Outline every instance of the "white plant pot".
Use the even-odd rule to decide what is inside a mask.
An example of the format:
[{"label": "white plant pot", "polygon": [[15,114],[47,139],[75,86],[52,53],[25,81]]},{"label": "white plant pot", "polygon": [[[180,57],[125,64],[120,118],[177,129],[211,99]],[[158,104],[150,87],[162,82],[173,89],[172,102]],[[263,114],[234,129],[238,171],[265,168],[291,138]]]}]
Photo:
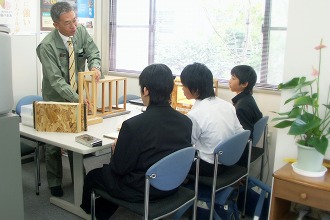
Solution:
[{"label": "white plant pot", "polygon": [[323,168],[322,164],[323,164],[324,155],[323,155],[314,148],[305,146],[298,144],[297,143],[298,150],[298,154],[296,167],[302,170],[309,172],[320,172]]}]

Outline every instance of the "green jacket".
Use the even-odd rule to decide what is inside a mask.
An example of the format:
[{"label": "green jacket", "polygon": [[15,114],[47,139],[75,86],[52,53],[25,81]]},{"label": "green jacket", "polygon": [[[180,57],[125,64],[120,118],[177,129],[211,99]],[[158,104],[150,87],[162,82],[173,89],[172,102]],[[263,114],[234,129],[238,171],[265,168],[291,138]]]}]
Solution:
[{"label": "green jacket", "polygon": [[[36,49],[38,57],[42,65],[43,78],[42,83],[42,96],[45,101],[72,102],[79,102],[79,97],[77,92],[72,89],[69,82],[69,54],[57,29],[53,29],[41,42]],[[77,73],[85,71],[86,59],[87,61],[89,70],[94,67],[100,67],[101,65],[100,53],[96,45],[84,26],[78,25],[75,35],[73,37],[73,43],[75,55],[76,73],[76,81],[78,77]]]}]

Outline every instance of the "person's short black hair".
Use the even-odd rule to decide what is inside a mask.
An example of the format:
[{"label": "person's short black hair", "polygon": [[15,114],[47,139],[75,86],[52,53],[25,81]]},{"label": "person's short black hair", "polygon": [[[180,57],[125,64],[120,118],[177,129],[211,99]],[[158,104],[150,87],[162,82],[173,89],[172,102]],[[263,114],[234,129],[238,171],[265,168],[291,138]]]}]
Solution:
[{"label": "person's short black hair", "polygon": [[50,14],[53,22],[58,22],[59,19],[61,14],[66,13],[73,11],[73,7],[67,2],[58,2],[53,5],[52,6],[50,10]]},{"label": "person's short black hair", "polygon": [[212,72],[208,69],[206,65],[199,63],[194,63],[186,66],[181,73],[180,77],[182,85],[188,88],[189,90],[192,94],[196,93],[198,97],[197,98],[197,99],[202,100],[209,97],[215,97],[215,94],[213,86],[213,76]]},{"label": "person's short black hair", "polygon": [[239,79],[239,83],[240,85],[245,83],[248,82],[248,86],[243,90],[247,90],[253,93],[253,87],[255,86],[257,79],[257,75],[255,71],[251,66],[247,65],[239,65],[234,67],[233,67],[231,71],[231,75],[236,77]]},{"label": "person's short black hair", "polygon": [[152,64],[143,69],[139,77],[139,83],[141,90],[142,93],[145,86],[149,91],[150,100],[150,104],[152,104],[169,103],[171,99],[171,94],[173,90],[174,85],[174,81],[172,72],[170,68],[164,64]]}]

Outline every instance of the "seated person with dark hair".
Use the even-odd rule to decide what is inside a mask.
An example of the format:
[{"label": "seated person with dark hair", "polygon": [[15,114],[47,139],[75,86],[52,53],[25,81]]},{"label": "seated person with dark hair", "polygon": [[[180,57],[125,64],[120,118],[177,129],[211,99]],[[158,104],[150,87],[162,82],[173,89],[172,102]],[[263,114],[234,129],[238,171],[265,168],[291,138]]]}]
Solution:
[{"label": "seated person with dark hair", "polygon": [[[229,81],[229,86],[232,92],[236,92],[237,95],[232,99],[233,104],[236,110],[237,116],[241,124],[245,130],[251,130],[250,138],[252,141],[253,135],[254,125],[257,121],[263,117],[263,116],[256,103],[252,95],[253,93],[253,88],[256,83],[257,79],[257,75],[255,71],[251,66],[245,65],[239,65],[232,68],[231,73],[231,77]],[[247,147],[239,163],[240,165],[246,165],[247,161],[247,154],[248,150]]]},{"label": "seated person with dark hair", "polygon": [[[234,135],[243,130],[243,129],[236,115],[235,109],[232,104],[215,96],[213,85],[213,74],[204,64],[198,63],[193,63],[184,68],[180,76],[184,94],[187,99],[196,99],[196,100],[192,108],[187,115],[193,121],[192,139],[192,143],[197,150],[199,150],[201,159],[200,164],[200,176],[213,176],[214,166],[214,156],[213,152],[216,146],[222,141]],[[218,165],[218,175],[226,168],[222,165]],[[190,171],[191,175],[195,173],[194,163]]]},{"label": "seated person with dark hair", "polygon": [[[109,164],[104,164],[102,168],[98,168],[89,172],[85,178],[81,208],[87,213],[90,213],[91,199],[91,192],[94,187],[102,188],[112,196],[132,202],[144,202],[145,178],[145,174],[148,168],[161,159],[170,154],[183,148],[191,146],[192,121],[186,116],[173,109],[170,105],[170,99],[174,84],[172,72],[165,64],[152,64],[144,69],[139,77],[139,83],[141,90],[141,96],[144,104],[147,108],[146,111],[123,122],[117,141],[112,147],[113,155]],[[96,201],[96,218],[100,220],[109,218],[116,210],[118,206],[99,197]],[[153,200],[171,195],[175,191],[161,191],[151,187],[150,190],[150,199]]]}]

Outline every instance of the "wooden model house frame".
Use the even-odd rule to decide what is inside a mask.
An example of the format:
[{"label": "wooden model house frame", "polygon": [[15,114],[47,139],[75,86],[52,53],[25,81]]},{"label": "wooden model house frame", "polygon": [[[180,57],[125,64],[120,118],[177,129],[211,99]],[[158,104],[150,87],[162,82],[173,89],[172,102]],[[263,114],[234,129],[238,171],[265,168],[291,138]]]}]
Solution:
[{"label": "wooden model house frame", "polygon": [[[173,91],[171,95],[171,106],[178,111],[184,114],[186,114],[189,112],[193,105],[193,102],[190,100],[186,99],[186,98],[183,93],[182,89],[182,85],[181,81],[179,77],[176,77],[174,81],[174,86]],[[216,97],[218,94],[218,81],[217,79],[213,79],[213,86],[215,93]]]},{"label": "wooden model house frame", "polygon": [[[98,83],[96,83],[94,71],[89,71],[85,72],[79,72],[78,77],[78,85],[79,103],[83,104],[86,99],[89,103],[89,110],[87,107],[87,124],[90,125],[103,122],[103,117],[110,116],[116,113],[126,112],[126,106],[127,82],[127,77],[122,77],[110,76],[106,75],[104,79],[100,79]],[[123,107],[118,103],[120,82],[122,83],[124,100]],[[98,85],[101,85],[102,96],[101,97],[101,107],[97,107],[98,102],[97,89]]]}]

